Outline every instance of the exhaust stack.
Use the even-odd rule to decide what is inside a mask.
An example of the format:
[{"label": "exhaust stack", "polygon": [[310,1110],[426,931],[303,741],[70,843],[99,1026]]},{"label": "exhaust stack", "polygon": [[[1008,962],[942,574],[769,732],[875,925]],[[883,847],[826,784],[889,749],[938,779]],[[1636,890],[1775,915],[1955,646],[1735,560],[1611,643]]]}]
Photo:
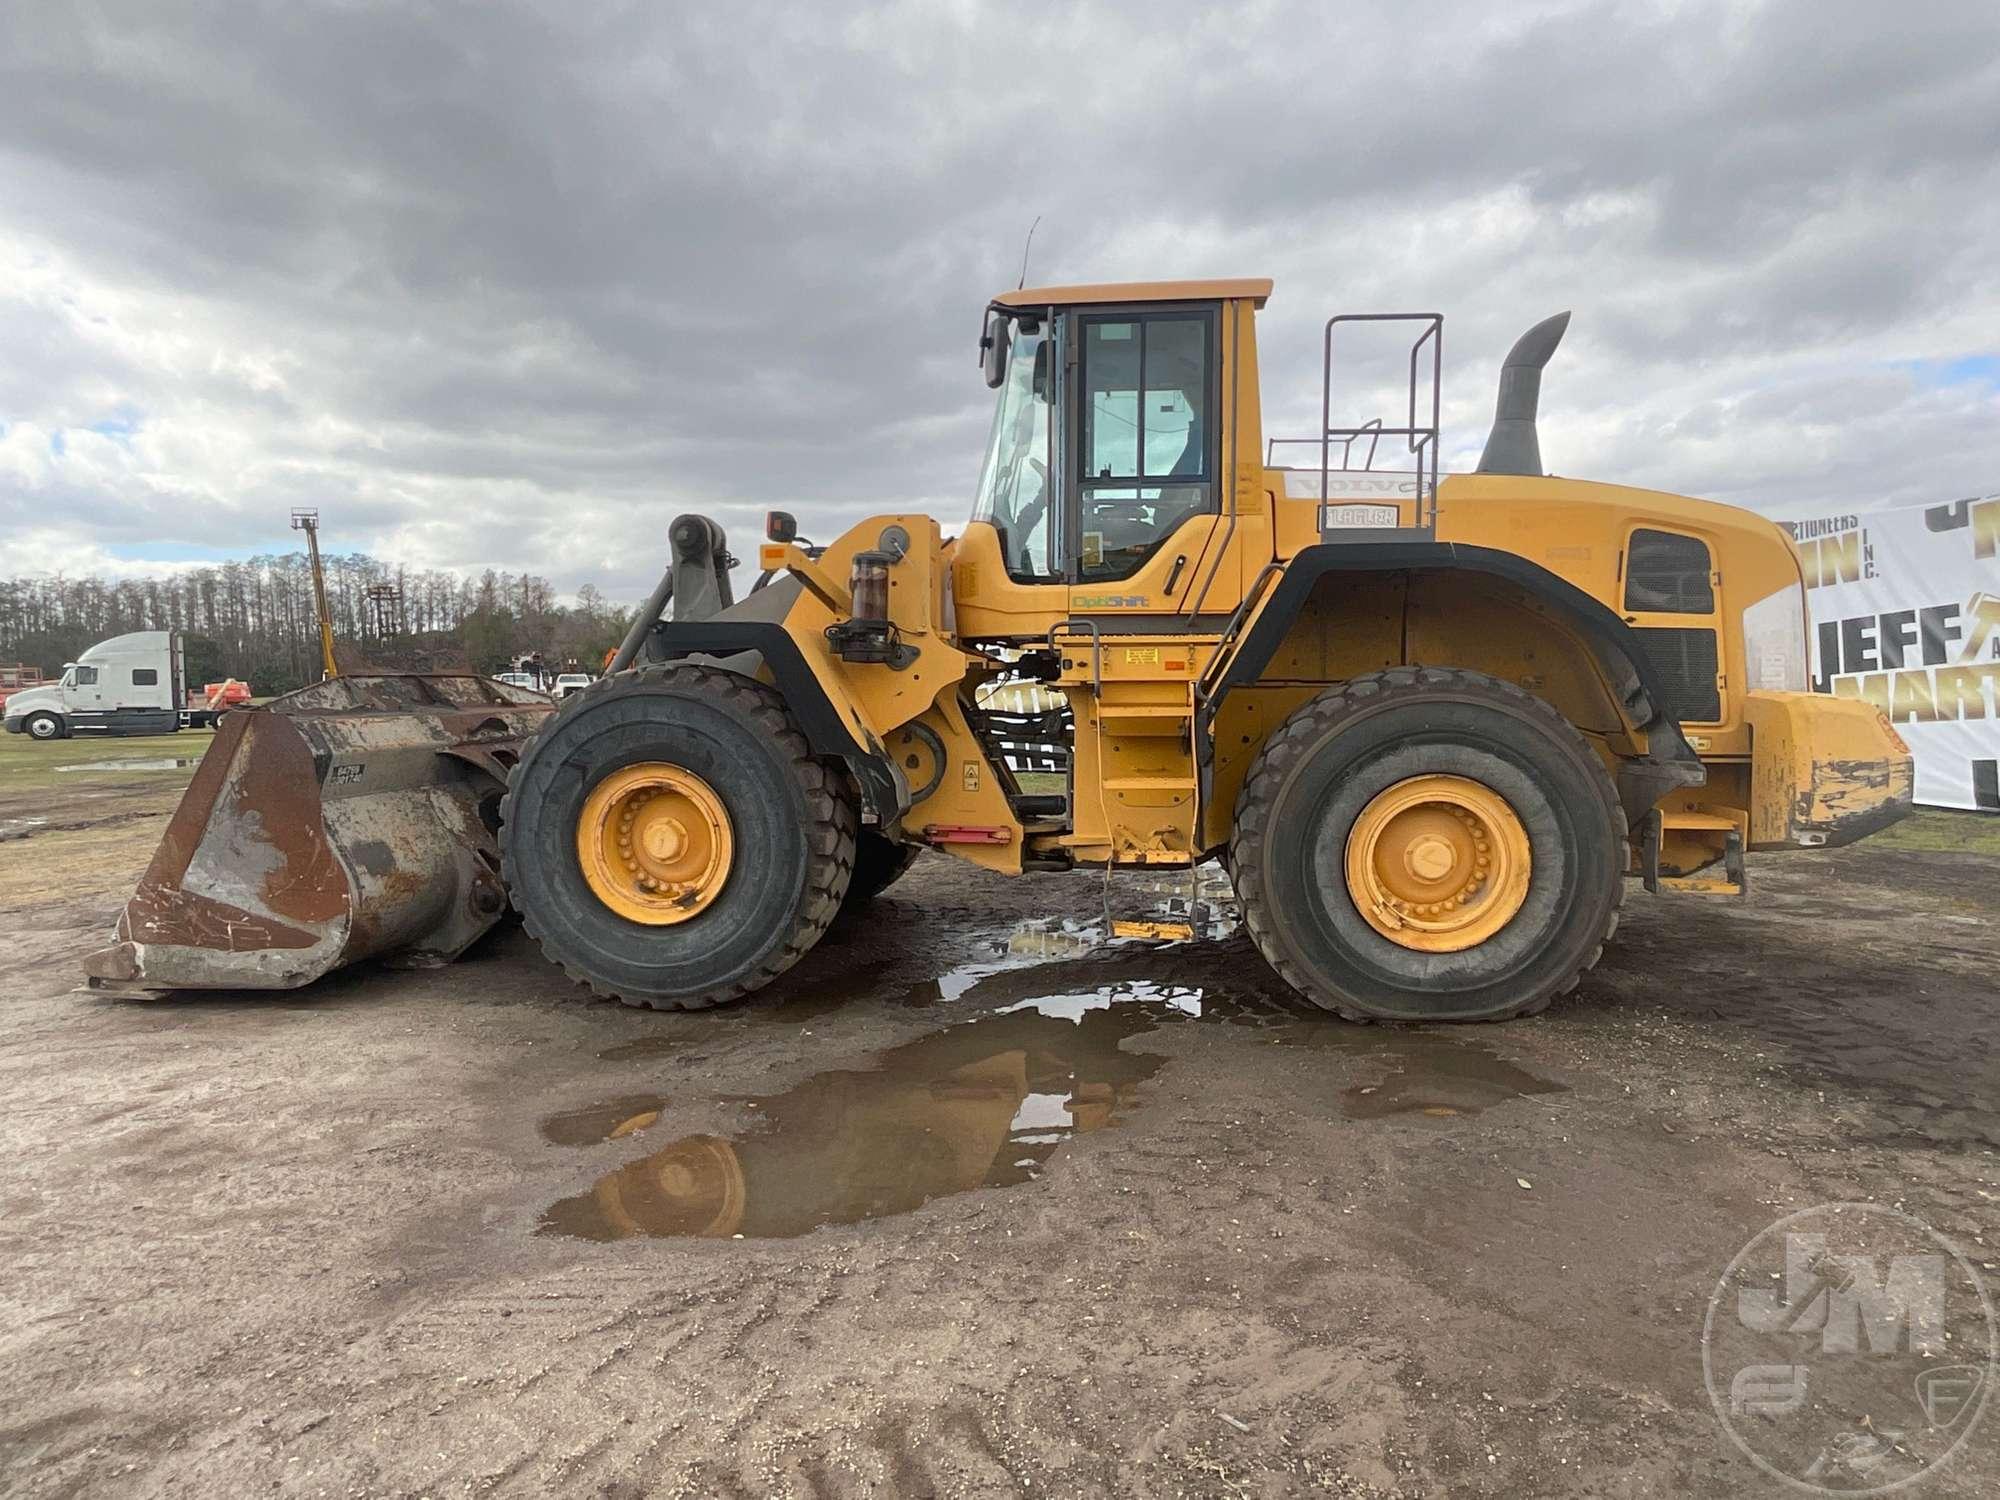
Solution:
[{"label": "exhaust stack", "polygon": [[1537,416],[1542,370],[1560,343],[1571,316],[1566,310],[1533,326],[1517,340],[1504,361],[1499,386],[1495,420],[1475,472],[1542,476],[1544,472],[1538,441]]}]

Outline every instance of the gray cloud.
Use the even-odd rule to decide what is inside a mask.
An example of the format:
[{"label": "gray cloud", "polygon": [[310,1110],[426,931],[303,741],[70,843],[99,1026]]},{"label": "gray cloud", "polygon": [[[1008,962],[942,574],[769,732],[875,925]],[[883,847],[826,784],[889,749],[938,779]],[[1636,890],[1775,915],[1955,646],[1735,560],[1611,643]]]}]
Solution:
[{"label": "gray cloud", "polygon": [[[628,597],[643,589],[678,510],[709,509],[747,541],[764,507],[795,508],[823,535],[877,509],[966,510],[989,410],[970,347],[983,300],[1013,280],[1027,223],[1040,213],[1034,280],[1271,273],[1280,287],[1262,325],[1268,429],[1306,434],[1317,418],[1319,325],[1333,309],[1416,305],[1446,312],[1449,451],[1467,461],[1483,438],[1499,356],[1527,322],[1568,305],[1577,322],[1547,381],[1545,448],[1558,469],[1769,506],[1927,498],[2000,488],[1993,386],[1925,376],[1915,362],[2000,351],[2000,19],[1985,0],[1899,9],[1834,1],[1551,5],[941,6],[616,7],[25,3],[0,18],[0,344],[0,549],[18,568],[285,546],[287,508],[317,503],[338,543],[429,564],[531,568]],[[1354,367],[1363,411],[1384,402],[1367,360]],[[132,412],[136,434],[93,433]]]}]

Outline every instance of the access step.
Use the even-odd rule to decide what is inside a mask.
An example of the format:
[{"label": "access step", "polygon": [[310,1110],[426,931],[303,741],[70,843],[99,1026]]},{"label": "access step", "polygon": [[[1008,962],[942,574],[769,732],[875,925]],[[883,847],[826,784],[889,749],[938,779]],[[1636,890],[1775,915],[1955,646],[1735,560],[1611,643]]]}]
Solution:
[{"label": "access step", "polygon": [[[1651,893],[1667,892],[1702,895],[1743,896],[1748,891],[1743,838],[1740,822],[1728,816],[1687,810],[1671,811],[1653,810],[1645,823],[1640,846],[1641,877],[1646,890]],[[1660,870],[1661,850],[1668,831],[1721,837],[1720,870],[1713,862],[1692,873],[1680,875],[1664,874]]]},{"label": "access step", "polygon": [[1191,708],[1185,703],[1175,704],[1102,702],[1097,710],[1105,733],[1127,739],[1135,738],[1188,740],[1191,728]]}]

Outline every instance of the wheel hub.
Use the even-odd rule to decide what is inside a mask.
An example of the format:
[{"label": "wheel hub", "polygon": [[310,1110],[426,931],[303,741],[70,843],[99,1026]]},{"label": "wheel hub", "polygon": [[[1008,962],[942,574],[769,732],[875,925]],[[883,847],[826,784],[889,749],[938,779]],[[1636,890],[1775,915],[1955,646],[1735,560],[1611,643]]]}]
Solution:
[{"label": "wheel hub", "polygon": [[1450,840],[1426,834],[1411,841],[1405,853],[1405,864],[1410,873],[1421,881],[1435,881],[1443,879],[1449,872],[1456,857]]},{"label": "wheel hub", "polygon": [[1404,948],[1428,952],[1458,952],[1491,939],[1512,919],[1526,899],[1532,867],[1531,846],[1520,819],[1502,796],[1478,782],[1459,776],[1433,775],[1405,779],[1377,794],[1360,813],[1348,835],[1344,865],[1349,894],[1357,911],[1376,931]]},{"label": "wheel hub", "polygon": [[713,902],[725,884],[733,862],[733,831],[726,809],[709,783],[686,769],[661,762],[644,762],[619,769],[592,788],[577,823],[577,852],[585,880],[598,899],[618,914],[647,925],[668,925],[689,920]]}]

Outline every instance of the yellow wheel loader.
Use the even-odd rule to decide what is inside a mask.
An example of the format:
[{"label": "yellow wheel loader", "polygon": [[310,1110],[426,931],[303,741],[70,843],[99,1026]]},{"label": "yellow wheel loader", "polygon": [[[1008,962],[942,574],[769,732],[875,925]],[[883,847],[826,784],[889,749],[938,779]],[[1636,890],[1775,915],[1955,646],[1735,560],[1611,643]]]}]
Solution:
[{"label": "yellow wheel loader", "polygon": [[[661,621],[653,598],[606,676],[525,731],[498,814],[501,869],[511,899],[545,952],[583,986],[633,1005],[693,1009],[741,998],[784,974],[829,926],[934,847],[1006,874],[1085,868],[1161,872],[1224,860],[1258,950],[1300,994],[1351,1019],[1485,1020],[1534,1012],[1574,984],[1612,934],[1628,877],[1658,891],[1742,895],[1745,851],[1842,845],[1896,820],[1911,804],[1912,760],[1887,719],[1866,703],[1808,694],[1806,597],[1798,557],[1778,527],[1732,507],[1543,474],[1535,423],[1540,378],[1568,315],[1530,329],[1505,362],[1495,423],[1476,473],[1439,475],[1440,315],[1338,315],[1325,325],[1320,429],[1300,441],[1264,433],[1256,336],[1270,281],[1222,280],[1014,290],[988,305],[979,357],[998,404],[972,517],[954,539],[923,514],[879,515],[820,548],[774,511],[759,556],[763,586],[700,617]],[[1408,334],[1407,398],[1396,425],[1335,422],[1336,361],[1362,332]]]}]

